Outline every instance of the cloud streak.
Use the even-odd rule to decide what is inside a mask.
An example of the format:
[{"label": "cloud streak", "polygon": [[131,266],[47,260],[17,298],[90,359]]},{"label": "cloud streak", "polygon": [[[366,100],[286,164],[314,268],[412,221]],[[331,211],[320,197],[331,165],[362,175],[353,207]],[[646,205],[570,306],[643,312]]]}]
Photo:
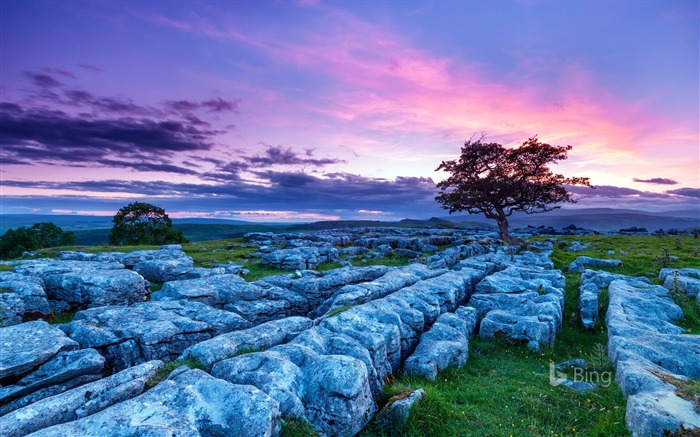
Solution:
[{"label": "cloud streak", "polygon": [[678,183],[676,180],[668,178],[658,178],[642,179],[634,178],[633,181],[635,182],[652,184],[665,185],[677,185]]}]

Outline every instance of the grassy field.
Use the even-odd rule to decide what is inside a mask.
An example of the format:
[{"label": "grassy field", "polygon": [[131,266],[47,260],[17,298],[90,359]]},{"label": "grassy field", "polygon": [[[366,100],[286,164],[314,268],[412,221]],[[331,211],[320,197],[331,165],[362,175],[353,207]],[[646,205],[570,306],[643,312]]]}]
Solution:
[{"label": "grassy field", "polygon": [[[605,291],[600,295],[600,318],[593,330],[583,330],[578,313],[579,275],[566,272],[567,265],[580,255],[621,260],[624,266],[607,270],[633,276],[645,276],[657,284],[659,269],[663,267],[700,267],[700,239],[689,236],[591,236],[586,237],[559,237],[559,242],[577,240],[590,246],[586,252],[570,253],[557,245],[552,255],[555,267],[563,270],[567,279],[564,317],[562,329],[554,346],[537,353],[530,351],[523,345],[501,339],[485,341],[475,337],[470,342],[470,359],[462,369],[448,369],[440,374],[435,382],[400,374],[386,388],[380,400],[380,409],[391,397],[409,389],[424,388],[428,396],[413,408],[407,424],[371,422],[362,432],[361,436],[561,436],[578,435],[601,436],[629,436],[624,423],[625,399],[615,380],[584,394],[561,387],[552,387],[549,383],[550,364],[580,357],[596,363],[601,372],[613,372],[606,358],[607,335],[604,323],[607,300]],[[254,280],[267,275],[285,273],[279,270],[262,266],[249,256],[257,250],[240,238],[185,244],[183,249],[193,258],[197,266],[210,267],[215,264],[232,261],[243,265],[251,271],[245,279]],[[700,318],[695,300],[675,296],[686,318],[681,324],[692,334],[700,333]],[[307,436],[315,434],[304,421],[290,420],[283,425],[283,436]],[[399,257],[390,257],[356,265],[386,264],[391,265],[405,265],[410,261]],[[91,252],[114,250],[128,251],[147,247],[128,247],[88,246],[81,249]],[[41,256],[50,256],[62,248],[43,250]],[[321,271],[339,266],[331,263],[319,267]]]},{"label": "grassy field", "polygon": [[[385,390],[380,407],[391,397],[408,389],[425,388],[427,397],[413,408],[407,424],[382,424],[374,421],[362,432],[361,436],[564,436],[575,435],[598,436],[629,436],[624,422],[625,399],[616,381],[586,393],[578,393],[563,387],[552,387],[549,383],[549,365],[576,358],[599,361],[603,371],[613,370],[606,358],[607,335],[604,323],[604,315],[607,308],[606,292],[602,293],[600,301],[600,318],[593,330],[587,331],[581,327],[578,312],[578,298],[579,274],[566,274],[566,266],[580,255],[623,260],[623,267],[607,270],[634,276],[645,276],[657,284],[660,267],[700,267],[700,260],[697,255],[700,239],[691,237],[623,236],[592,236],[588,237],[559,237],[560,241],[591,243],[588,252],[573,253],[557,248],[552,255],[555,267],[564,270],[567,281],[564,319],[562,329],[554,346],[537,355],[521,345],[504,340],[487,341],[476,338],[470,339],[470,359],[462,369],[446,369],[434,382],[401,374]],[[696,301],[678,297],[677,301],[684,310],[686,318],[683,325],[691,333],[700,333],[700,321]]]}]

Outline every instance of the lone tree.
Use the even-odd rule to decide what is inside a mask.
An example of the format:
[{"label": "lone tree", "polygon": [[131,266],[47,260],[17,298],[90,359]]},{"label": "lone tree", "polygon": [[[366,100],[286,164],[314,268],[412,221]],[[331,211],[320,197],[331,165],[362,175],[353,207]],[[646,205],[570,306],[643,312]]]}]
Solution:
[{"label": "lone tree", "polygon": [[174,229],[171,220],[162,208],[147,203],[135,202],[122,207],[113,218],[113,224],[109,239],[110,245],[155,245],[188,242],[181,231]]},{"label": "lone tree", "polygon": [[516,210],[529,214],[546,212],[560,207],[555,204],[566,202],[571,203],[577,202],[565,188],[565,184],[590,186],[589,178],[579,177],[567,178],[550,170],[547,164],[566,159],[571,146],[554,146],[540,142],[536,138],[530,138],[517,148],[510,149],[496,143],[485,143],[483,137],[478,140],[470,140],[465,142],[458,160],[443,161],[436,170],[444,170],[451,174],[447,179],[437,184],[441,192],[435,198],[449,213],[465,211],[471,214],[483,213],[487,218],[497,220],[500,238],[510,245],[523,246],[523,241],[510,235],[508,219]]}]

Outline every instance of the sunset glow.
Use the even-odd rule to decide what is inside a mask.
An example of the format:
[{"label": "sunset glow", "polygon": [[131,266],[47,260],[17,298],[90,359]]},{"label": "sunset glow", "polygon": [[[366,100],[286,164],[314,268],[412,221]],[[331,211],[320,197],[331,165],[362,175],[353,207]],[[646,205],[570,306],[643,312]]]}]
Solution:
[{"label": "sunset glow", "polygon": [[578,207],[619,207],[657,210],[700,207],[699,8],[697,1],[603,2],[574,1],[452,2],[409,1],[401,2],[174,2],[46,2],[30,1],[2,2],[1,19],[2,164],[0,213],[108,213],[132,199],[145,199],[165,208],[174,217],[211,217],[261,221],[425,218],[445,214],[434,201],[435,183],[445,176],[434,171],[442,160],[456,158],[464,141],[483,132],[489,140],[513,147],[534,136],[550,144],[574,146],[567,159],[554,169],[568,176],[588,176],[597,190],[577,190]]}]

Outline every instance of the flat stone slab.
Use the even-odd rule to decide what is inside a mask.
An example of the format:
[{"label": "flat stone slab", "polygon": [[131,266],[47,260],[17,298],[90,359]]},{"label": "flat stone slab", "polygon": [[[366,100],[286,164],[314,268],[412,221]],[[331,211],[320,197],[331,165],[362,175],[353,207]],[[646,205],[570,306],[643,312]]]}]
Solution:
[{"label": "flat stone slab", "polygon": [[39,400],[14,411],[4,413],[0,418],[0,435],[8,437],[19,437],[51,426],[76,420],[98,412],[118,402],[133,398],[139,395],[143,392],[147,380],[155,375],[156,371],[164,364],[160,361],[151,361],[125,370],[100,380],[88,383],[59,394]]},{"label": "flat stone slab", "polygon": [[222,333],[251,327],[250,323],[236,314],[210,307],[201,303],[182,301],[171,301],[145,302],[129,306],[113,306],[94,308],[78,312],[72,322],[62,326],[66,333],[83,347],[92,347],[97,349],[108,359],[108,363],[117,371],[137,363],[156,359],[171,360],[176,358],[188,347]]},{"label": "flat stone slab", "polygon": [[303,317],[291,317],[274,321],[267,322],[252,328],[240,330],[219,335],[213,338],[191,346],[184,351],[182,358],[194,358],[206,368],[210,369],[216,363],[232,357],[245,349],[259,351],[290,341],[300,333],[312,327],[313,320]]},{"label": "flat stone slab", "polygon": [[60,329],[43,321],[34,321],[6,327],[0,329],[0,382],[5,384],[4,380],[24,375],[37,368],[52,358],[61,351],[67,351],[79,348],[79,344],[70,338]]},{"label": "flat stone slab", "polygon": [[107,432],[111,437],[153,435],[174,435],[191,436],[199,435],[278,436],[281,427],[278,403],[259,390],[249,385],[236,385],[213,377],[200,370],[189,370],[159,384],[142,395],[113,405],[92,415],[37,431],[33,436],[81,436]]},{"label": "flat stone slab", "polygon": [[628,280],[620,279],[611,282],[608,291],[610,301],[606,318],[609,338],[608,353],[616,368],[616,377],[627,398],[626,422],[633,435],[663,436],[666,431],[674,432],[682,426],[686,428],[700,427],[700,415],[694,408],[691,402],[678,396],[675,387],[667,381],[683,379],[687,377],[700,379],[700,336],[683,334],[684,330],[673,323],[683,317],[682,309],[676,305],[667,289],[660,286],[641,283],[632,279]]},{"label": "flat stone slab", "polygon": [[24,377],[15,384],[0,387],[0,403],[4,403],[12,399],[18,398],[48,387],[63,383],[82,376],[91,375],[99,375],[105,365],[105,359],[95,349],[82,349],[80,350],[64,351],[59,353],[36,370]]}]

